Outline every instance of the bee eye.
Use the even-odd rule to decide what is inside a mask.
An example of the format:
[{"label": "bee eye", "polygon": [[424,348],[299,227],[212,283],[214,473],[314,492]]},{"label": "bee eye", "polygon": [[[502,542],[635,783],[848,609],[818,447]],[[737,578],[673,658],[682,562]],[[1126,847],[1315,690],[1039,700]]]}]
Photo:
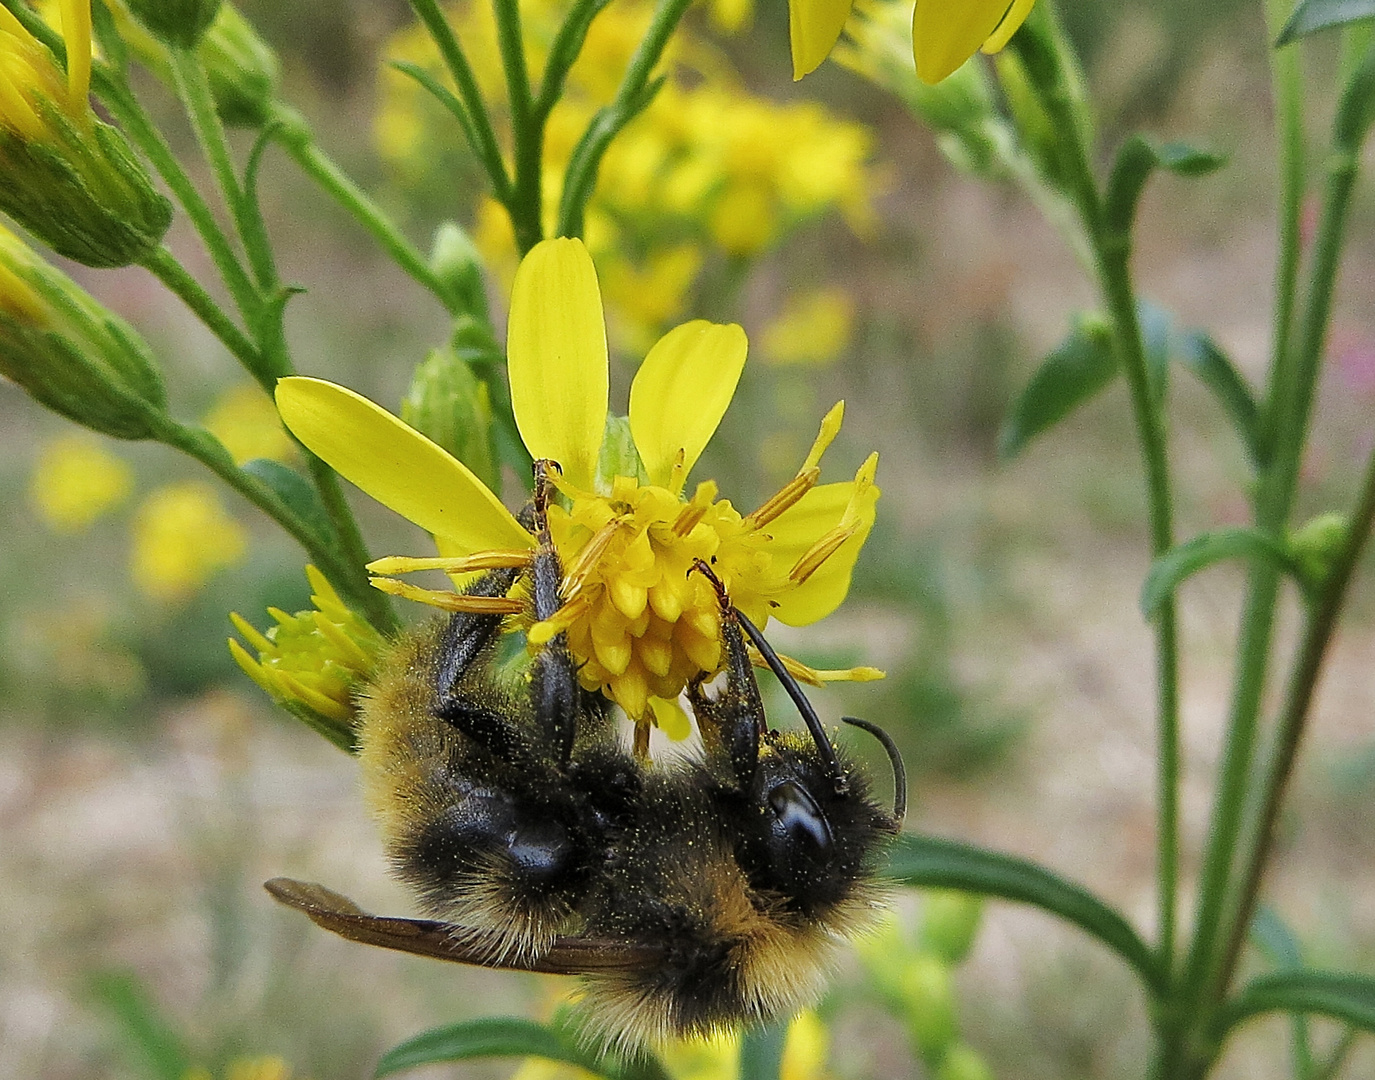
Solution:
[{"label": "bee eye", "polygon": [[832,832],[826,817],[810,794],[795,780],[786,780],[770,790],[767,797],[768,805],[777,819],[778,824],[791,842],[798,843],[815,852],[826,852],[833,842]]}]

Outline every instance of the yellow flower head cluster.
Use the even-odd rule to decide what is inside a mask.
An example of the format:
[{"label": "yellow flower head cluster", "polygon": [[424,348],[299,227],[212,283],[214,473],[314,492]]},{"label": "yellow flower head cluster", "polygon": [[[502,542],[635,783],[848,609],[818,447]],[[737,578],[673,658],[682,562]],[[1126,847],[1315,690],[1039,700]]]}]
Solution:
[{"label": "yellow flower head cluster", "polygon": [[88,125],[92,117],[88,102],[91,65],[91,23],[90,0],[61,0],[59,6],[61,30],[67,47],[68,65],[65,73],[51,52],[34,38],[8,9],[0,7],[0,131],[8,131],[25,139],[42,140],[52,137],[50,110],[57,110],[71,122]]},{"label": "yellow flower head cluster", "polygon": [[202,482],[192,481],[164,486],[152,492],[137,510],[133,526],[132,574],[136,585],[148,596],[158,601],[179,601],[193,594],[217,571],[243,559],[247,548],[247,530],[226,511],[214,488]]},{"label": "yellow flower head cluster", "polygon": [[55,439],[42,449],[30,479],[30,501],[48,527],[59,533],[80,532],[105,513],[117,506],[129,495],[133,485],[132,469],[124,460],[110,453],[88,434],[72,434]]},{"label": "yellow flower head cluster", "polygon": [[[709,250],[747,258],[768,252],[802,222],[836,211],[864,235],[873,225],[872,199],[881,181],[870,160],[875,143],[871,130],[814,103],[777,103],[748,93],[726,59],[686,26],[669,43],[664,62],[668,80],[645,110],[613,142],[601,164],[597,188],[587,210],[586,241],[600,268],[613,334],[629,348],[643,352],[685,309]],[[595,111],[613,99],[620,78],[652,18],[651,0],[616,0],[593,21],[582,54],[569,73],[564,97],[549,117],[544,156],[545,206],[553,214],[569,157]],[[404,175],[422,180],[442,157],[437,151],[441,134],[453,128],[448,116],[425,106],[425,90],[394,70],[387,75],[375,127],[379,147]],[[449,8],[449,15],[499,127],[506,132],[504,80],[490,4],[468,1]],[[530,69],[539,71],[565,9],[546,0],[526,0],[521,6]],[[473,234],[490,266],[515,272],[515,244],[503,213],[491,203],[474,225]],[[388,52],[446,79],[437,51],[418,26],[394,36]]]},{"label": "yellow flower head cluster", "polygon": [[[743,368],[748,342],[739,326],[692,322],[670,331],[649,351],[631,386],[628,419],[608,421],[608,358],[602,306],[593,262],[580,241],[559,238],[536,246],[520,266],[513,290],[507,344],[512,406],[521,436],[532,457],[556,461],[562,505],[550,506],[549,529],[564,568],[563,605],[553,619],[527,627],[532,647],[564,631],[586,689],[602,691],[638,722],[677,716],[676,698],[690,680],[720,668],[721,656],[715,595],[700,575],[687,573],[696,557],[711,562],[738,607],[762,626],[770,616],[796,626],[822,618],[842,602],[857,555],[875,519],[877,455],[870,455],[851,481],[819,485],[821,456],[840,428],[841,406],[828,413],[817,441],[793,479],[760,508],[742,515],[706,480],[684,496],[688,476],[725,413]],[[536,541],[469,469],[382,409],[342,387],[314,379],[290,378],[280,382],[276,399],[285,423],[304,444],[348,479],[437,537],[441,559],[388,559],[372,565],[377,574],[440,568],[452,573],[528,562]],[[379,587],[452,610],[464,610],[465,597],[422,590],[385,577]]]},{"label": "yellow flower head cluster", "polygon": [[256,458],[284,462],[290,460],[293,447],[270,398],[254,383],[245,383],[222,394],[203,419],[203,426],[223,444],[238,466]]},{"label": "yellow flower head cluster", "polygon": [[[280,1057],[271,1056],[259,1058],[237,1058],[230,1062],[224,1074],[224,1080],[291,1080],[292,1071],[288,1064]],[[215,1080],[214,1074],[202,1067],[196,1067],[186,1073],[182,1080]]]},{"label": "yellow flower head cluster", "polygon": [[240,667],[275,700],[299,715],[303,706],[309,719],[321,718],[331,724],[331,733],[340,733],[347,739],[354,710],[353,695],[359,684],[369,676],[384,645],[381,635],[346,606],[324,576],[313,566],[306,566],[313,608],[292,615],[274,607],[268,611],[277,624],[262,634],[235,612],[230,616],[234,626],[258,654],[256,660],[237,640],[229,639],[229,650]]},{"label": "yellow flower head cluster", "polygon": [[[912,44],[917,74],[925,83],[938,83],[963,65],[978,50],[993,54],[1003,48],[1030,13],[1036,0],[916,0],[912,17]],[[849,17],[855,0],[789,0],[791,43],[795,78],[800,78],[818,67],[831,53]]]}]

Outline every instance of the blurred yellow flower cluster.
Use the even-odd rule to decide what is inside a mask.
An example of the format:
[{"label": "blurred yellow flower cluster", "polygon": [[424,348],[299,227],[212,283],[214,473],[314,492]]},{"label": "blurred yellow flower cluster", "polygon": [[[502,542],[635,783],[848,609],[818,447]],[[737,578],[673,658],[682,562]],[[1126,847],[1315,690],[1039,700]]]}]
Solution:
[{"label": "blurred yellow flower cluster", "polygon": [[247,549],[247,533],[243,526],[226,511],[215,488],[197,480],[158,487],[140,506],[134,518],[131,569],[134,582],[145,595],[160,601],[180,601],[192,594],[217,571],[243,559]]},{"label": "blurred yellow flower cluster", "polygon": [[[273,1056],[258,1058],[238,1058],[229,1063],[223,1075],[226,1080],[291,1080],[292,1070],[282,1058]],[[183,1080],[216,1080],[215,1075],[209,1070],[203,1067],[196,1067],[186,1073]]]},{"label": "blurred yellow flower cluster", "polygon": [[85,434],[72,434],[53,440],[42,449],[30,478],[29,491],[31,503],[44,523],[56,533],[75,533],[83,530],[106,512],[118,506],[132,491],[134,472],[124,460],[110,453],[94,438]]},{"label": "blurred yellow flower cluster", "polygon": [[[651,103],[613,143],[601,165],[598,186],[587,213],[585,239],[599,267],[613,336],[628,351],[644,350],[686,312],[694,285],[711,259],[748,259],[768,252],[802,222],[836,211],[862,236],[874,228],[872,201],[881,179],[870,160],[875,142],[872,131],[813,102],[775,103],[748,93],[727,60],[689,28],[682,28],[667,49],[665,67],[670,77]],[[593,114],[615,95],[618,81],[650,21],[653,5],[647,0],[616,0],[592,22],[584,51],[568,75],[566,95],[549,117],[544,160],[546,213],[556,208],[567,161]],[[385,77],[375,127],[378,146],[405,178],[420,183],[437,160],[445,115],[427,106],[427,93],[409,77],[392,70]],[[500,130],[504,130],[505,87],[490,5],[464,2],[447,10]],[[509,287],[518,260],[509,222],[496,202],[480,209],[472,234],[487,261]],[[539,71],[563,10],[548,0],[526,0],[521,6],[528,62]],[[394,36],[387,53],[445,78],[436,50],[424,30],[416,26]]]}]

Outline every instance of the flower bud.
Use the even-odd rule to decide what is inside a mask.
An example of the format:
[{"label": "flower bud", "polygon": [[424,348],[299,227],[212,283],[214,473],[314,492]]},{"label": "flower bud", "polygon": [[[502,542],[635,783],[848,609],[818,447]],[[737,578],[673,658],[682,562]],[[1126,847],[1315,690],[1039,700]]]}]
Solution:
[{"label": "flower bud", "polygon": [[138,261],[158,246],[173,217],[171,204],[157,192],[121,134],[96,118],[88,102],[91,42],[89,8],[80,0],[64,0],[61,10],[69,63],[65,72],[50,51],[37,41],[8,10],[0,7],[0,209],[59,254],[92,267],[124,266]]},{"label": "flower bud", "polygon": [[263,127],[270,117],[280,78],[280,65],[276,54],[258,35],[251,23],[231,4],[225,0],[200,44],[199,52],[220,117],[226,125],[253,128]]},{"label": "flower bud", "polygon": [[220,0],[126,0],[128,7],[136,19],[150,32],[171,47],[186,49],[194,48],[214,21],[220,5]]},{"label": "flower bud", "polygon": [[452,345],[433,350],[415,372],[409,391],[401,406],[401,417],[408,424],[448,451],[464,464],[491,490],[498,490],[500,479],[493,444],[493,414],[488,387],[477,375],[470,364]]},{"label": "flower bud", "polygon": [[445,289],[446,293],[456,301],[459,310],[485,320],[488,316],[487,300],[484,286],[482,257],[466,232],[454,222],[444,222],[435,233],[430,259],[430,267]]},{"label": "flower bud", "polygon": [[1337,557],[1346,543],[1348,535],[1348,523],[1345,515],[1338,513],[1326,513],[1312,519],[1290,533],[1288,543],[1290,552],[1305,582],[1310,585],[1320,585],[1327,577]]},{"label": "flower bud", "polygon": [[967,955],[976,937],[983,910],[983,898],[977,895],[953,890],[931,890],[924,895],[922,910],[921,942],[951,965],[961,963]]},{"label": "flower bud", "polygon": [[935,1080],[992,1080],[993,1075],[989,1067],[978,1053],[965,1044],[959,1043],[949,1047],[935,1075]]},{"label": "flower bud", "polygon": [[165,416],[166,399],[161,377],[147,346],[132,328],[105,309],[62,273],[41,260],[8,231],[0,227],[0,373],[22,386],[38,402],[78,423],[109,436],[126,439],[154,438]]}]

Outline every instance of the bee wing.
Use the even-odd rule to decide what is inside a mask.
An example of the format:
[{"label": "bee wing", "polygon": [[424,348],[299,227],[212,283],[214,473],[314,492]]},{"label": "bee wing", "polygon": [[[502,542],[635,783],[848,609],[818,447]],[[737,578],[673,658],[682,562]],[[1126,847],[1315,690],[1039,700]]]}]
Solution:
[{"label": "bee wing", "polygon": [[532,958],[493,959],[489,948],[474,930],[443,921],[377,916],[365,912],[351,900],[319,884],[274,877],[263,886],[279,902],[305,914],[319,926],[352,941],[443,960],[500,969],[565,975],[649,969],[663,961],[663,948],[606,939],[558,937],[548,950]]}]

